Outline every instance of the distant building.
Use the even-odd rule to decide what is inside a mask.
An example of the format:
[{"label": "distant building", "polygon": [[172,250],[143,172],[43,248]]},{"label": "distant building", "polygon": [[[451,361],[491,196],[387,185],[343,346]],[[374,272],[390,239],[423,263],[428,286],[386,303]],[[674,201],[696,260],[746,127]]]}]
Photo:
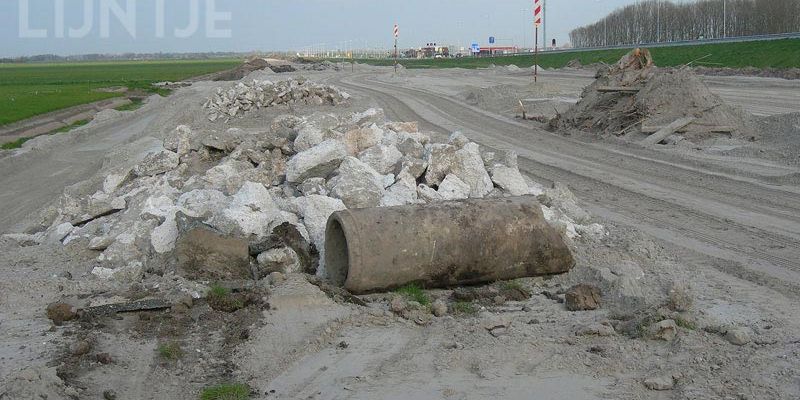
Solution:
[{"label": "distant building", "polygon": [[450,51],[449,47],[445,46],[439,46],[435,43],[427,43],[426,46],[415,49],[410,49],[405,51],[404,54],[406,58],[435,58],[439,57],[450,58]]},{"label": "distant building", "polygon": [[515,46],[490,46],[486,47],[481,47],[481,50],[478,56],[488,56],[507,55],[516,54],[519,52],[519,48]]}]

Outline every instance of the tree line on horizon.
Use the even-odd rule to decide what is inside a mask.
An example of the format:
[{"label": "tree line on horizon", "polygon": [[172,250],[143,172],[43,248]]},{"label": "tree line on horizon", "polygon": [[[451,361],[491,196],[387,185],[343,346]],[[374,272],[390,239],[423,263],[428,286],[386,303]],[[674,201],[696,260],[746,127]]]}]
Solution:
[{"label": "tree line on horizon", "polygon": [[800,0],[702,0],[694,2],[682,3],[660,0],[646,0],[618,9],[596,23],[575,29],[569,33],[573,47],[592,47],[692,40],[796,32],[800,31]]}]

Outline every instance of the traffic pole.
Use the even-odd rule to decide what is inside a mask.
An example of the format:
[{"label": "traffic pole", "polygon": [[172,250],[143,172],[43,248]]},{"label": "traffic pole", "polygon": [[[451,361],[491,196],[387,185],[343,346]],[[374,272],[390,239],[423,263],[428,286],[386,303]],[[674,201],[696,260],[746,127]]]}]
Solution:
[{"label": "traffic pole", "polygon": [[543,0],[534,0],[534,23],[535,27],[534,58],[534,82],[536,83],[538,80],[538,32],[542,22],[542,4]]},{"label": "traffic pole", "polygon": [[538,80],[538,24],[535,28],[535,42],[534,63],[534,82],[536,83]]},{"label": "traffic pole", "polygon": [[399,25],[395,23],[394,28],[394,33],[393,31],[394,37],[394,72],[396,76],[398,65],[398,47],[399,29]]}]

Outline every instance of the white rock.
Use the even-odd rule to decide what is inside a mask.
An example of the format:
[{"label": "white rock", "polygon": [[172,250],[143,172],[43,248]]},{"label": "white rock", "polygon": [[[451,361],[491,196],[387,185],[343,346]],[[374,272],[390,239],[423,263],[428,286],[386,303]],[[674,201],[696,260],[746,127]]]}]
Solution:
[{"label": "white rock", "polygon": [[202,176],[202,180],[207,183],[209,189],[221,190],[227,193],[232,193],[238,191],[244,181],[243,176],[245,171],[253,169],[252,164],[242,161],[229,159],[211,168]]},{"label": "white rock", "polygon": [[308,150],[298,153],[289,160],[287,167],[286,177],[289,182],[297,183],[313,177],[325,177],[335,170],[339,165],[342,159],[347,156],[347,149],[345,145],[338,140],[327,140]]},{"label": "white rock", "polygon": [[207,223],[226,234],[243,235],[254,235],[259,238],[263,237],[269,234],[275,226],[287,222],[287,218],[281,211],[273,200],[271,194],[262,184],[251,182],[245,182],[240,190],[234,195],[230,205],[219,214],[215,216]]},{"label": "white rock", "polygon": [[375,108],[371,108],[362,112],[354,113],[349,119],[349,123],[359,126],[363,126],[367,124],[378,123],[382,122],[385,118],[385,115],[382,109]]},{"label": "white rock", "polygon": [[164,148],[170,151],[176,152],[180,158],[188,154],[194,148],[193,143],[195,135],[191,128],[186,125],[179,125],[164,139]]},{"label": "white rock", "polygon": [[428,203],[435,201],[439,201],[443,200],[442,195],[432,188],[424,184],[417,185],[417,194],[418,198],[421,202]]},{"label": "white rock", "polygon": [[179,163],[179,157],[177,153],[163,149],[162,151],[148,154],[133,170],[134,174],[140,177],[145,176],[153,176],[168,172],[178,167]]},{"label": "white rock", "polygon": [[425,174],[425,181],[428,186],[438,186],[450,171],[452,166],[456,159],[456,153],[457,149],[453,146],[448,144],[432,144],[426,148],[424,159],[428,164],[428,168]]},{"label": "white rock", "polygon": [[283,274],[301,272],[301,266],[299,258],[295,251],[287,247],[272,249],[262,253],[257,256],[257,260],[259,267],[259,271],[261,275],[266,276],[271,273],[276,272],[285,273]]},{"label": "white rock", "polygon": [[561,211],[573,221],[579,224],[583,224],[589,222],[591,216],[577,204],[577,199],[571,191],[563,183],[556,182],[551,189],[546,189],[542,195],[542,203],[549,207],[553,207]]},{"label": "white rock", "polygon": [[443,200],[457,200],[469,198],[471,187],[453,174],[448,174],[439,186],[438,192],[441,196]]},{"label": "white rock", "polygon": [[169,215],[166,216],[164,222],[153,230],[151,234],[151,244],[156,253],[163,254],[174,250],[179,233],[176,221],[176,212],[172,211]]},{"label": "white rock", "polygon": [[114,242],[114,238],[106,236],[99,237],[95,237],[91,239],[88,248],[91,250],[102,251],[108,248]]},{"label": "white rock", "polygon": [[131,176],[130,171],[126,173],[122,174],[117,174],[113,173],[106,176],[103,183],[103,191],[107,194],[112,194],[121,186],[129,180]]},{"label": "white rock", "polygon": [[597,223],[594,223],[589,225],[577,225],[576,228],[577,233],[582,237],[594,240],[599,240],[609,235],[604,226]]},{"label": "white rock", "polygon": [[477,198],[482,198],[492,191],[494,185],[491,178],[486,170],[480,154],[479,146],[474,143],[468,143],[455,153],[455,160],[451,167],[450,171],[470,187],[470,197]]},{"label": "white rock", "polygon": [[248,207],[255,211],[269,211],[277,208],[271,194],[263,184],[248,181],[244,183],[238,192],[233,196],[231,204],[235,206],[243,206]]},{"label": "white rock", "polygon": [[452,133],[449,138],[448,143],[454,146],[458,149],[462,149],[466,144],[470,142],[468,138],[462,133],[458,131]]},{"label": "white rock", "polygon": [[374,146],[359,154],[358,159],[369,165],[379,173],[385,175],[393,172],[395,166],[404,155],[395,147],[397,146],[380,144],[381,145]]},{"label": "white rock", "polygon": [[69,223],[69,222],[65,222],[55,227],[51,232],[47,234],[47,243],[59,243],[71,233],[76,228]]},{"label": "white rock", "polygon": [[297,137],[294,142],[294,147],[295,151],[300,152],[308,150],[321,143],[326,140],[326,135],[322,130],[315,126],[309,124],[305,124],[299,129]]},{"label": "white rock", "polygon": [[348,208],[360,208],[375,207],[379,205],[380,201],[384,194],[384,187],[383,176],[381,175],[368,165],[353,157],[346,157],[342,162],[339,168],[337,176],[331,179],[329,183],[331,197],[341,199]]},{"label": "white rock", "polygon": [[342,139],[348,149],[349,155],[356,155],[363,151],[379,144],[383,140],[384,134],[383,130],[374,124],[369,127],[356,129],[346,132]]},{"label": "white rock", "polygon": [[212,214],[216,211],[221,210],[227,207],[230,201],[228,197],[218,190],[198,189],[182,194],[178,199],[176,204],[187,216],[194,217],[200,217]]},{"label": "white rock", "polygon": [[305,196],[316,194],[326,196],[329,194],[328,191],[325,178],[318,178],[310,178],[304,181],[302,184],[298,185],[297,189]]},{"label": "white rock", "polygon": [[144,270],[141,262],[136,261],[128,264],[122,267],[114,269],[102,267],[94,267],[91,272],[94,275],[103,280],[113,280],[119,283],[132,283],[140,281],[144,275]]},{"label": "white rock", "polygon": [[317,274],[321,276],[326,276],[324,268],[324,249],[325,231],[328,219],[333,212],[347,209],[341,200],[319,195],[312,195],[310,196],[300,197],[293,200],[300,214],[303,218],[303,222],[312,240],[320,254],[320,265]]},{"label": "white rock", "polygon": [[144,203],[140,215],[144,218],[153,218],[160,221],[167,217],[171,213],[175,212],[175,206],[172,199],[164,195],[160,195],[156,196],[152,196],[147,198]]},{"label": "white rock", "polygon": [[380,206],[388,207],[389,206],[397,206],[418,203],[417,186],[415,178],[411,174],[404,170],[398,177],[396,183],[390,187],[388,189],[380,202]]},{"label": "white rock", "polygon": [[513,196],[521,196],[531,194],[531,190],[519,170],[498,164],[492,167],[491,178],[495,185],[496,185],[507,193]]}]

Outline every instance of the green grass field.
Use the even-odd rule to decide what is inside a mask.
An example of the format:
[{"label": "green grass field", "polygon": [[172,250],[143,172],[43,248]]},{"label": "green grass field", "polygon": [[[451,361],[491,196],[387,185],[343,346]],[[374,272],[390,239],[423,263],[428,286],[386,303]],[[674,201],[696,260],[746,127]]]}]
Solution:
[{"label": "green grass field", "polygon": [[0,64],[0,125],[6,124],[64,108],[124,95],[123,93],[113,93],[99,92],[95,89],[117,86],[125,86],[131,89],[154,93],[160,93],[151,87],[151,83],[163,81],[175,81],[232,68],[240,64],[242,60],[236,59],[212,60],[138,61],[113,62],[30,64]]},{"label": "green grass field", "polygon": [[[667,67],[683,65],[695,60],[703,58],[692,65],[700,66],[742,68],[746,67],[767,68],[800,68],[800,39],[784,39],[782,40],[699,45],[693,46],[657,47],[650,49],[655,61],[656,65]],[[520,67],[531,67],[534,63],[534,56],[501,56],[503,57],[481,58],[401,60],[401,64],[407,68],[484,68],[491,64],[500,65],[514,64]],[[563,68],[570,60],[579,59],[583,65],[602,62],[609,64],[614,63],[631,49],[606,50],[540,54],[538,64],[546,68]],[[367,64],[388,66],[393,65],[393,60],[384,59],[380,60],[357,60]]]}]

